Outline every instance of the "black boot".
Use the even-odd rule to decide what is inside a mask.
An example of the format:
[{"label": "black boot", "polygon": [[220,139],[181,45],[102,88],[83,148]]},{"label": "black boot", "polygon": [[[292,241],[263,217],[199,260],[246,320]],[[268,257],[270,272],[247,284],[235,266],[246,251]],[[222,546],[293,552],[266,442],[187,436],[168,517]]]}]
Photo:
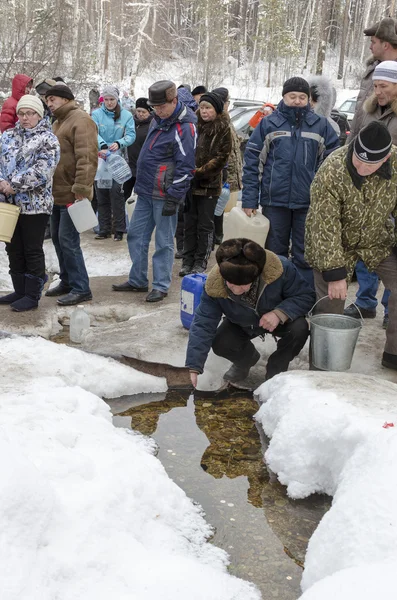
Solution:
[{"label": "black boot", "polygon": [[230,382],[237,382],[245,380],[248,377],[250,369],[253,366],[259,361],[260,357],[259,353],[256,349],[251,356],[237,363],[232,364],[228,371],[224,374],[223,379]]},{"label": "black boot", "polygon": [[387,368],[397,370],[397,355],[395,355],[385,352],[383,352],[382,360],[381,362],[382,366],[386,367]]},{"label": "black boot", "polygon": [[218,245],[222,243],[223,239],[223,214],[219,216],[214,215],[214,245]]},{"label": "black boot", "polygon": [[15,311],[20,312],[31,310],[38,307],[38,305],[44,285],[44,279],[34,276],[30,274],[25,274],[25,295],[20,299],[16,301],[11,304],[11,308]]},{"label": "black boot", "polygon": [[11,304],[16,301],[20,299],[24,296],[25,292],[25,275],[18,273],[10,273],[14,288],[15,291],[13,293],[0,297],[0,304]]}]

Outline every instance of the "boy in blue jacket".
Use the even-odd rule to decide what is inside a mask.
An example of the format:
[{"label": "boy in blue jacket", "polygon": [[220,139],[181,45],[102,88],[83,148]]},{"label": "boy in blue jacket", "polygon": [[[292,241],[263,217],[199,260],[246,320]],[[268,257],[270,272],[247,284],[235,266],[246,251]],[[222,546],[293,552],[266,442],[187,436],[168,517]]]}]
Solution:
[{"label": "boy in blue jacket", "polygon": [[[292,359],[299,354],[308,337],[308,326],[305,316],[315,302],[315,293],[307,285],[293,264],[286,259],[264,249],[255,242],[244,238],[237,238],[222,242],[216,253],[217,265],[210,272],[190,330],[186,361],[193,386],[196,387],[198,374],[203,372],[204,365],[211,347],[216,354],[230,360],[233,364],[225,374],[224,379],[231,382],[243,381],[248,375],[251,367],[258,362],[260,355],[251,340],[268,332],[278,339],[276,351],[268,358],[266,380],[287,369]],[[226,317],[218,328],[222,315]]]},{"label": "boy in blue jacket", "polygon": [[254,212],[260,203],[263,208],[262,212],[270,220],[270,229],[265,248],[288,258],[291,241],[292,260],[308,283],[314,288],[312,271],[304,259],[304,242],[305,222],[310,202],[310,186],[317,170],[324,159],[334,150],[339,147],[339,139],[327,118],[314,113],[309,102],[310,89],[307,81],[300,77],[293,77],[285,82],[282,91],[283,99],[272,114],[264,118],[256,128],[247,144],[244,158],[242,208],[249,217]]}]

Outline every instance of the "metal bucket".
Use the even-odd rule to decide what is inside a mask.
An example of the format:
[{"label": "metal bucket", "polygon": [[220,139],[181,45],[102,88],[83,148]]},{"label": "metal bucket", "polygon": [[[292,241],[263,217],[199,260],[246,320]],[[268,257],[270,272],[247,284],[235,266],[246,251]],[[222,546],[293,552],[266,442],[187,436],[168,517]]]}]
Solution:
[{"label": "metal bucket", "polygon": [[340,372],[348,370],[350,368],[359,333],[362,327],[362,322],[352,317],[336,314],[325,314],[311,315],[315,304],[309,313],[311,344],[312,363],[317,368],[326,371],[335,371]]}]

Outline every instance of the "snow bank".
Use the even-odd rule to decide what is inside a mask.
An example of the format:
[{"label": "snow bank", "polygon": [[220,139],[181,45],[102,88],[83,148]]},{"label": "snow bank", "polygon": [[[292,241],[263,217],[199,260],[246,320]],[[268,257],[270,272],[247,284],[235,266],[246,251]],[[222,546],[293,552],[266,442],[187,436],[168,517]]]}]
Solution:
[{"label": "snow bank", "polygon": [[282,374],[263,385],[257,391],[262,405],[256,417],[271,440],[265,457],[269,466],[278,476],[292,498],[302,498],[316,492],[333,495],[332,508],[323,518],[309,543],[301,585],[304,592],[301,600],[342,600],[354,598],[373,600],[375,593],[384,599],[395,598],[394,574],[397,561],[397,429],[393,427],[384,427],[385,423],[397,423],[397,388],[395,384],[367,376],[336,373],[302,373]]},{"label": "snow bank", "polygon": [[111,397],[140,390],[152,391],[164,389],[164,382],[108,360],[35,338],[15,338],[0,339],[0,357],[2,362],[0,404],[0,559],[2,567],[0,575],[1,597],[8,600],[130,600],[134,598],[141,600],[238,600],[258,600],[260,596],[254,586],[227,574],[227,553],[206,542],[212,530],[203,518],[201,511],[167,475],[161,464],[153,455],[153,443],[147,438],[128,430],[113,427],[109,407],[92,392]]}]

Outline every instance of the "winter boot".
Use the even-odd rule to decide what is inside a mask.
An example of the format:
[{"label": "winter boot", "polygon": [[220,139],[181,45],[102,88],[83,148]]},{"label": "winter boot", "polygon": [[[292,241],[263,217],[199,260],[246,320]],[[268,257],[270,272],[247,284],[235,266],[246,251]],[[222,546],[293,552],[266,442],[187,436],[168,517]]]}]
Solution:
[{"label": "winter boot", "polygon": [[0,304],[10,304],[20,299],[24,296],[25,290],[25,275],[18,273],[10,273],[14,288],[15,291],[13,293],[0,297]]},{"label": "winter boot", "polygon": [[383,352],[382,360],[381,362],[382,366],[386,367],[387,368],[397,370],[397,355],[392,354],[385,352]]},{"label": "winter boot", "polygon": [[237,382],[245,380],[248,377],[250,369],[253,366],[259,361],[260,357],[259,351],[255,350],[251,357],[242,361],[238,363],[234,363],[224,375],[223,378],[226,381],[233,382]]},{"label": "winter boot", "polygon": [[38,307],[38,302],[39,302],[44,285],[44,279],[34,276],[30,274],[25,274],[25,295],[20,299],[12,303],[11,307],[14,311],[21,312],[27,311]]},{"label": "winter boot", "polygon": [[218,245],[222,243],[223,239],[223,214],[219,216],[214,215],[214,245]]}]

